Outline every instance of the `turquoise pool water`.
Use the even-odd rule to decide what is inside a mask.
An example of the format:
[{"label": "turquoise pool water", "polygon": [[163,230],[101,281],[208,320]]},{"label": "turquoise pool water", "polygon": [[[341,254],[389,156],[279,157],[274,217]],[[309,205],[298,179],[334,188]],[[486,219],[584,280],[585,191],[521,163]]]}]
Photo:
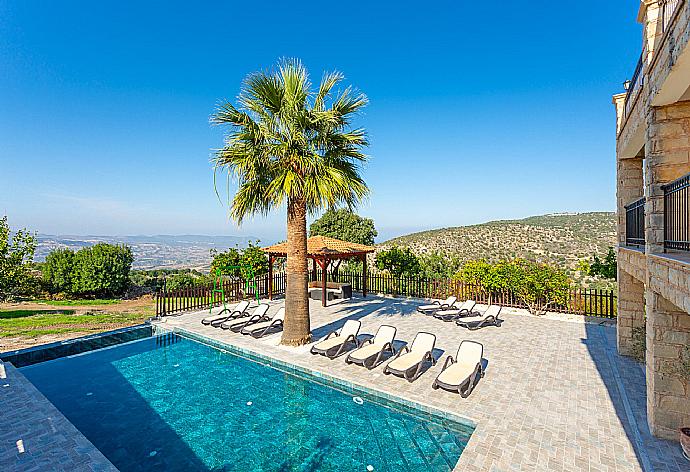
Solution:
[{"label": "turquoise pool water", "polygon": [[20,370],[120,471],[366,471],[369,465],[376,471],[449,471],[454,467],[473,429],[465,424],[431,420],[423,414],[417,416],[382,403],[375,398],[363,394],[363,404],[354,401],[353,396],[332,388],[176,335],[167,335],[144,339],[105,349],[24,367]]}]

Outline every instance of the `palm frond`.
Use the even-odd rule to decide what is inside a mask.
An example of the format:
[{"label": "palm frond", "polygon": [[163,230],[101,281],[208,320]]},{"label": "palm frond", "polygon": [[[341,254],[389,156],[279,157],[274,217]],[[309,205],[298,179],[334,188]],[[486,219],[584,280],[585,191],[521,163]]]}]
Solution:
[{"label": "palm frond", "polygon": [[368,158],[362,151],[368,144],[366,132],[360,128],[351,129],[350,124],[354,117],[368,102],[367,96],[351,87],[334,93],[335,88],[345,77],[339,72],[325,73],[316,92],[312,90],[307,70],[298,59],[282,59],[274,71],[250,74],[244,81],[236,105],[226,102],[220,104],[211,118],[212,124],[228,126],[224,147],[213,152],[214,188],[217,172],[224,172],[238,182],[238,188],[230,202],[230,216],[239,223],[249,216],[268,213],[291,198],[302,199],[310,212],[343,205],[351,208],[368,195],[368,188],[360,174],[360,167]]}]

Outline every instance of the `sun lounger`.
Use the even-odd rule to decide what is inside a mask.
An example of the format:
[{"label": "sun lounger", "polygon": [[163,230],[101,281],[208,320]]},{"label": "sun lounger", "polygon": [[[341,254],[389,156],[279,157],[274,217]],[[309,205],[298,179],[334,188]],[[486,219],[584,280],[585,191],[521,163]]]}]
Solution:
[{"label": "sun lounger", "polygon": [[442,301],[434,301],[432,304],[424,305],[417,307],[417,311],[426,314],[431,314],[439,310],[448,309],[453,308],[455,303],[458,299],[454,296],[449,296],[446,300]]},{"label": "sun lounger", "polygon": [[467,300],[459,308],[453,309],[449,309],[436,311],[433,315],[434,317],[443,321],[453,321],[461,317],[467,316],[471,316],[474,314],[479,314],[478,312],[474,312],[473,309],[476,304],[476,302],[472,300]]},{"label": "sun lounger", "polygon": [[469,396],[479,379],[485,375],[482,367],[483,345],[474,341],[464,340],[460,345],[456,357],[448,356],[442,370],[433,383],[432,388],[437,389],[440,387],[444,389],[457,392],[464,398]]},{"label": "sun lounger", "polygon": [[311,354],[322,354],[332,359],[341,355],[346,345],[350,342],[354,343],[358,348],[358,342],[357,337],[361,326],[361,322],[357,320],[348,320],[339,331],[333,331],[327,335],[325,339],[315,344],[311,349]]},{"label": "sun lounger", "polygon": [[393,355],[395,354],[393,343],[394,343],[396,332],[396,328],[388,325],[381,325],[373,339],[369,339],[363,342],[360,348],[350,352],[345,361],[347,364],[354,363],[365,366],[369,369],[376,367],[380,362],[385,352],[388,351]]},{"label": "sun lounger", "polygon": [[404,346],[397,354],[394,359],[387,364],[383,373],[387,375],[391,373],[398,375],[402,375],[410,382],[414,381],[421,373],[424,362],[428,361],[435,365],[436,361],[433,354],[436,338],[434,334],[423,332],[418,332],[410,346]]},{"label": "sun lounger", "polygon": [[256,307],[249,318],[237,318],[228,320],[218,325],[223,329],[229,329],[235,332],[239,332],[242,328],[256,323],[268,321],[270,318],[266,314],[269,308],[268,304],[263,303]]},{"label": "sun lounger", "polygon": [[233,310],[225,309],[219,314],[202,319],[202,324],[217,327],[222,323],[230,319],[248,315],[246,310],[249,306],[249,301],[240,301]]},{"label": "sun lounger", "polygon": [[283,324],[285,311],[285,307],[281,307],[272,318],[265,321],[253,324],[243,327],[240,332],[246,335],[250,335],[256,338],[260,338],[269,333],[270,332],[277,332],[283,330]]},{"label": "sun lounger", "polygon": [[456,320],[456,324],[467,328],[471,330],[476,330],[486,326],[500,326],[501,321],[498,316],[502,307],[499,305],[490,305],[485,312],[480,315],[471,317],[461,318]]}]

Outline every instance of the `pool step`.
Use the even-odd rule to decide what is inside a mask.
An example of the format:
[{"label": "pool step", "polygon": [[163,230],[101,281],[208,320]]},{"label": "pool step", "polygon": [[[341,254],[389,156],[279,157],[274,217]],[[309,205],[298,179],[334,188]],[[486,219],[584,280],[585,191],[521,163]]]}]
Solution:
[{"label": "pool step", "polygon": [[[451,471],[454,465],[444,450],[445,441],[440,441],[424,426],[409,420],[389,418],[385,420],[385,425],[378,424],[377,430],[380,436],[380,443],[383,450],[387,452],[389,458],[389,464],[396,472],[401,470],[408,471]],[[396,459],[390,460],[391,455]],[[440,431],[433,431],[440,435]]]}]

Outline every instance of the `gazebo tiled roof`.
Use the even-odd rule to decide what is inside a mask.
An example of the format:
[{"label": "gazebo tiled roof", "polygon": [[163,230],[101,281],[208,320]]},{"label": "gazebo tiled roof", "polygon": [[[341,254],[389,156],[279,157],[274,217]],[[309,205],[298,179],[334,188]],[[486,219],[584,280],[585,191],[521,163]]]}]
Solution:
[{"label": "gazebo tiled roof", "polygon": [[[348,242],[324,236],[314,236],[307,239],[307,250],[308,256],[329,256],[334,258],[358,255],[374,252],[375,248],[370,246]],[[275,255],[285,255],[287,252],[287,242],[283,242],[269,247],[263,248],[263,251]]]}]

